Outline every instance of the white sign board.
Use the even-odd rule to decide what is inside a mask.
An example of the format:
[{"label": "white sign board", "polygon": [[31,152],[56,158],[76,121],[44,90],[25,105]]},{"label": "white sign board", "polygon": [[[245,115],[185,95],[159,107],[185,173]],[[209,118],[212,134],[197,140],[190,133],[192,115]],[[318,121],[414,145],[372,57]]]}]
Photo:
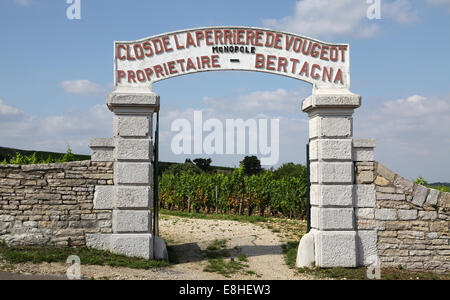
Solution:
[{"label": "white sign board", "polygon": [[349,89],[350,85],[349,58],[349,44],[331,44],[295,34],[264,29],[247,27],[213,27],[192,29],[163,34],[136,41],[126,42],[115,42],[115,90],[149,88],[155,82],[186,74],[209,71],[234,70],[263,72],[281,75],[311,83],[317,88],[342,88]]}]

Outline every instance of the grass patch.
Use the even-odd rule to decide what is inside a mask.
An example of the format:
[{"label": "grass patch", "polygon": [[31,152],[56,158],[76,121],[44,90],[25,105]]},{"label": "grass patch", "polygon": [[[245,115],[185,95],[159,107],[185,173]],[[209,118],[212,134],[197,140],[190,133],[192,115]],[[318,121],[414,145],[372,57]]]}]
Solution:
[{"label": "grass patch", "polygon": [[150,269],[171,266],[168,262],[163,261],[140,259],[142,258],[133,258],[115,254],[105,251],[90,249],[85,247],[75,248],[63,248],[41,247],[9,247],[1,243],[0,248],[0,255],[6,262],[11,264],[26,263],[32,263],[36,264],[45,262],[50,263],[55,262],[66,263],[67,258],[71,255],[75,255],[79,256],[82,265],[96,265],[116,267],[125,267],[137,269]]},{"label": "grass patch", "polygon": [[[367,267],[353,268],[312,268],[314,269],[303,268],[297,269],[295,265],[297,256],[298,242],[289,242],[282,246],[285,257],[286,264],[291,268],[295,268],[297,272],[309,275],[319,279],[337,279],[360,280],[368,280],[367,275]],[[450,280],[450,274],[439,274],[432,272],[416,272],[405,270],[399,267],[400,268],[382,268],[380,273],[382,280]]]},{"label": "grass patch", "polygon": [[209,246],[208,244],[207,250],[212,251],[213,251],[226,248],[227,240],[223,239],[221,240],[214,240]]},{"label": "grass patch", "polygon": [[204,269],[205,272],[209,272],[218,273],[228,278],[230,277],[230,275],[238,272],[247,267],[249,266],[240,262],[236,261],[232,259],[230,261],[226,262],[223,257],[217,257],[219,258],[210,259],[208,260],[208,264]]}]

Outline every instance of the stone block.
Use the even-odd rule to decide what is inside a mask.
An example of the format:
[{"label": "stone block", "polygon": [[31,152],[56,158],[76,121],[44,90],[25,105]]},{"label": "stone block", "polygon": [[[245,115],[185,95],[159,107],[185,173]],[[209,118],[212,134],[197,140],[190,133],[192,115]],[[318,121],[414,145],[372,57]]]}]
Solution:
[{"label": "stone block", "polygon": [[308,233],[304,235],[301,239],[299,244],[297,256],[296,263],[297,268],[310,268],[314,267],[315,261],[314,237],[314,230],[313,230]]},{"label": "stone block", "polygon": [[319,163],[317,162],[311,162],[310,165],[310,180],[311,184],[315,183],[319,183]]},{"label": "stone block", "polygon": [[438,213],[435,211],[421,211],[418,213],[418,217],[423,220],[436,220],[438,217]]},{"label": "stone block", "polygon": [[320,127],[319,132],[320,137],[352,137],[352,117],[321,117],[319,124]]},{"label": "stone block", "polygon": [[310,161],[313,161],[318,160],[319,156],[318,149],[318,140],[313,140],[315,141],[310,141],[309,146],[309,157]]},{"label": "stone block", "polygon": [[148,185],[152,183],[152,168],[150,163],[129,163],[119,162],[114,164],[114,182],[117,184],[146,184]]},{"label": "stone block", "polygon": [[375,207],[376,201],[376,196],[375,185],[373,184],[357,184],[353,186],[354,190],[355,200],[355,207],[359,207],[360,208],[364,207],[371,208]]},{"label": "stone block", "polygon": [[402,189],[405,192],[412,193],[414,185],[415,184],[411,181],[401,176],[397,176],[394,181],[394,185],[398,188]]},{"label": "stone block", "polygon": [[328,160],[352,160],[352,143],[351,139],[319,139],[318,142],[318,153],[319,159]]},{"label": "stone block", "polygon": [[426,202],[429,205],[437,205],[440,192],[439,190],[434,189],[430,189],[429,193],[427,197]]},{"label": "stone block", "polygon": [[325,208],[311,207],[311,227],[321,230],[350,230],[354,229],[354,213],[353,208]]},{"label": "stone block", "polygon": [[[381,176],[377,176],[374,183],[375,183],[375,185],[383,187],[387,186],[391,183],[388,180]],[[395,191],[395,188],[394,189]]]},{"label": "stone block", "polygon": [[120,186],[115,187],[116,191],[116,195],[114,203],[114,208],[129,208],[127,209],[136,208],[150,208],[152,205],[152,200],[153,196],[150,187],[136,187]]},{"label": "stone block", "polygon": [[360,219],[364,219],[373,220],[375,217],[375,209],[373,208],[357,208],[355,211],[356,216],[358,220]]},{"label": "stone block", "polygon": [[378,220],[386,220],[384,221],[391,220],[397,220],[397,213],[395,209],[375,209],[375,219]]},{"label": "stone block", "polygon": [[88,234],[87,232],[86,237],[86,245],[87,247],[99,250],[104,250],[106,251],[110,250],[111,246],[111,235],[107,234]]},{"label": "stone block", "polygon": [[389,181],[389,182],[393,183],[395,179],[396,176],[397,175],[381,163],[377,162],[376,165],[376,170],[377,174],[383,177]]},{"label": "stone block", "polygon": [[352,198],[353,190],[353,185],[311,185],[310,196],[310,200],[312,205],[323,207],[331,206],[350,207],[353,205],[353,196]]},{"label": "stone block", "polygon": [[113,207],[114,191],[114,186],[110,185],[107,185],[103,186],[96,186],[95,189],[93,205],[94,203],[94,209],[112,209]]},{"label": "stone block", "polygon": [[116,156],[118,160],[151,160],[152,156],[153,148],[152,141],[147,139],[117,139]]},{"label": "stone block", "polygon": [[321,267],[357,267],[356,237],[356,231],[318,231],[315,235],[315,256],[316,266]]},{"label": "stone block", "polygon": [[356,161],[374,161],[375,159],[374,151],[373,148],[353,148],[353,160]]},{"label": "stone block", "polygon": [[378,240],[377,231],[373,230],[364,231],[360,230],[361,231],[357,231],[357,249],[358,265],[363,266],[369,265],[369,264],[373,263],[373,258],[377,256],[377,242]]},{"label": "stone block", "polygon": [[428,195],[428,193],[429,189],[421,185],[416,185],[411,203],[417,206],[418,206],[422,207],[425,202]]},{"label": "stone block", "polygon": [[398,209],[398,216],[399,220],[416,220],[418,216],[418,211],[416,210],[404,210],[400,209],[399,211]]},{"label": "stone block", "polygon": [[356,148],[375,148],[377,145],[377,140],[375,139],[353,139],[353,147]]},{"label": "stone block", "polygon": [[319,183],[327,183],[331,184],[335,183],[344,184],[353,184],[353,162],[330,162],[326,163],[322,161],[319,165]]},{"label": "stone block", "polygon": [[153,256],[153,238],[151,234],[113,234],[111,238],[111,244],[110,251],[114,253],[124,255],[130,257],[136,257],[148,259],[156,258],[157,259],[163,259],[167,260],[168,258],[166,246],[164,242],[161,238],[157,237],[155,239],[155,252]]},{"label": "stone block", "polygon": [[357,174],[356,181],[357,184],[370,184],[374,182],[374,172],[372,171],[362,171]]},{"label": "stone block", "polygon": [[151,231],[152,223],[151,212],[147,210],[114,210],[112,219],[113,229],[114,233],[148,233]]},{"label": "stone block", "polygon": [[114,118],[114,132],[116,137],[120,136],[121,137],[135,137],[152,138],[152,118],[149,116],[130,116],[116,115]]}]

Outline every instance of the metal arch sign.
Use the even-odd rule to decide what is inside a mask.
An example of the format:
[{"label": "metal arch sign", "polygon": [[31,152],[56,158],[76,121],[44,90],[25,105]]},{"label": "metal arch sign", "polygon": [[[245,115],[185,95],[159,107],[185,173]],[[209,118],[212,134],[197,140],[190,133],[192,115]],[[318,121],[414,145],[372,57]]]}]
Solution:
[{"label": "metal arch sign", "polygon": [[331,44],[291,33],[259,28],[245,27],[210,27],[191,29],[167,33],[135,41],[114,43],[115,61],[115,84],[116,90],[127,89],[151,88],[152,83],[182,75],[208,71],[232,70],[265,72],[285,76],[310,83],[317,88],[336,89],[349,89],[350,85],[349,54],[349,44]]}]

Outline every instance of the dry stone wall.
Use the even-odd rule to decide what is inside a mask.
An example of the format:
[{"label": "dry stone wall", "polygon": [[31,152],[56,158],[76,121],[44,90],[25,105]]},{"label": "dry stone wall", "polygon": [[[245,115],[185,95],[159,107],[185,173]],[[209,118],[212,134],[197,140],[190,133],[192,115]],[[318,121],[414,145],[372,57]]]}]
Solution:
[{"label": "dry stone wall", "polygon": [[396,174],[380,163],[369,161],[356,161],[355,166],[356,184],[360,187],[373,187],[375,191],[375,205],[361,205],[356,207],[357,229],[363,232],[373,230],[377,231],[376,240],[377,253],[383,267],[402,267],[407,269],[420,271],[431,270],[438,272],[448,272],[450,268],[449,228],[450,222],[449,212],[450,208],[450,193],[441,192],[437,190],[424,187]]},{"label": "dry stone wall", "polygon": [[51,246],[86,246],[86,233],[112,233],[112,210],[102,210],[94,209],[94,195],[96,186],[102,186],[113,185],[113,162],[104,162],[81,161],[55,164],[31,165],[0,165],[0,241],[10,245]]}]

